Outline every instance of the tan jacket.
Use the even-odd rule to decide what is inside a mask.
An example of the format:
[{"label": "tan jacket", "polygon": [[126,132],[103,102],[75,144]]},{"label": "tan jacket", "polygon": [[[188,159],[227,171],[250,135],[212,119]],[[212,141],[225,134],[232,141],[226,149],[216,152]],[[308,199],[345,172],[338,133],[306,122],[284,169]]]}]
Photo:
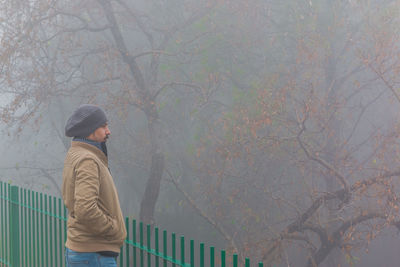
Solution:
[{"label": "tan jacket", "polygon": [[86,252],[109,251],[120,252],[120,248],[123,244],[126,237],[126,230],[116,188],[108,168],[108,160],[104,153],[95,146],[85,143],[74,140],[68,152],[64,163],[62,191],[64,202],[68,210],[67,235],[66,247],[72,250],[80,252]]}]

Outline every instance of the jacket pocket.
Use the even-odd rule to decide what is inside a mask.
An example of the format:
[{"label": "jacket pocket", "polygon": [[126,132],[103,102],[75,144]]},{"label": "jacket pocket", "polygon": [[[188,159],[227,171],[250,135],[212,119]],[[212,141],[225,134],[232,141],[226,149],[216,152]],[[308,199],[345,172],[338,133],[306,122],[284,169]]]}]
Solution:
[{"label": "jacket pocket", "polygon": [[112,240],[116,239],[116,237],[118,233],[118,222],[115,216],[109,216],[110,222],[111,224],[111,228],[107,231],[109,232],[105,233],[105,238],[108,240]]},{"label": "jacket pocket", "polygon": [[123,240],[124,240],[126,236],[125,231],[125,224],[119,220],[117,216],[113,216],[109,218],[111,218],[112,226],[108,233],[106,234],[105,238],[110,241]]}]

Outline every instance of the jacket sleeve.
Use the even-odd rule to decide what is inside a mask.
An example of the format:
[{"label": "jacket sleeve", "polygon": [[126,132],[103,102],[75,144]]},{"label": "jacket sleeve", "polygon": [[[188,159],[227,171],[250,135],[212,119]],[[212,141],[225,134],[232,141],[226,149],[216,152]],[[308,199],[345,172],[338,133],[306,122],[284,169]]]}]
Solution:
[{"label": "jacket sleeve", "polygon": [[103,236],[112,235],[115,228],[113,224],[113,218],[106,214],[99,208],[98,203],[100,183],[99,172],[99,167],[93,159],[82,159],[76,166],[75,170],[76,174],[75,185],[75,201],[74,205],[75,219],[87,227],[87,229],[95,234]]}]

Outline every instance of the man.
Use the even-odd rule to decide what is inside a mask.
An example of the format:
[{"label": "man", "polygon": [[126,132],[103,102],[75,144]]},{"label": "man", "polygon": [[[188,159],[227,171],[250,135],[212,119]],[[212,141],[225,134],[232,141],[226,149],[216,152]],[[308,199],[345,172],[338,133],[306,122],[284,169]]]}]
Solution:
[{"label": "man", "polygon": [[68,210],[66,252],[66,266],[111,267],[117,267],[116,259],[126,237],[126,231],[117,193],[108,165],[106,141],[110,134],[106,116],[103,110],[98,106],[86,104],[79,107],[69,118],[65,127],[65,135],[73,138],[71,146],[67,153],[64,164],[62,191],[64,202]]}]

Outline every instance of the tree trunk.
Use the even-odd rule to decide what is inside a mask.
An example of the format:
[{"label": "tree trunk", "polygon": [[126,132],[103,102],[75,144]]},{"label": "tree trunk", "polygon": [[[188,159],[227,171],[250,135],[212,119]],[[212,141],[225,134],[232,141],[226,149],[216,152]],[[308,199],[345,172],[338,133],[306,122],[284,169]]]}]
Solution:
[{"label": "tree trunk", "polygon": [[146,184],[145,191],[141,202],[140,215],[140,220],[147,224],[154,224],[154,213],[155,207],[159,194],[161,181],[164,168],[164,155],[160,145],[162,138],[161,125],[159,121],[159,117],[154,100],[144,78],[144,76],[135,59],[128,50],[124,39],[116,19],[111,2],[107,0],[98,0],[102,7],[110,27],[111,34],[124,62],[128,65],[130,71],[136,83],[137,87],[136,89],[142,103],[141,108],[147,117],[151,148],[151,159],[150,174]]},{"label": "tree trunk", "polygon": [[154,212],[156,203],[159,195],[160,185],[163,173],[164,165],[164,155],[161,153],[152,154],[151,161],[150,175],[147,181],[144,195],[141,202],[140,213],[140,220],[147,224],[154,224]]}]

